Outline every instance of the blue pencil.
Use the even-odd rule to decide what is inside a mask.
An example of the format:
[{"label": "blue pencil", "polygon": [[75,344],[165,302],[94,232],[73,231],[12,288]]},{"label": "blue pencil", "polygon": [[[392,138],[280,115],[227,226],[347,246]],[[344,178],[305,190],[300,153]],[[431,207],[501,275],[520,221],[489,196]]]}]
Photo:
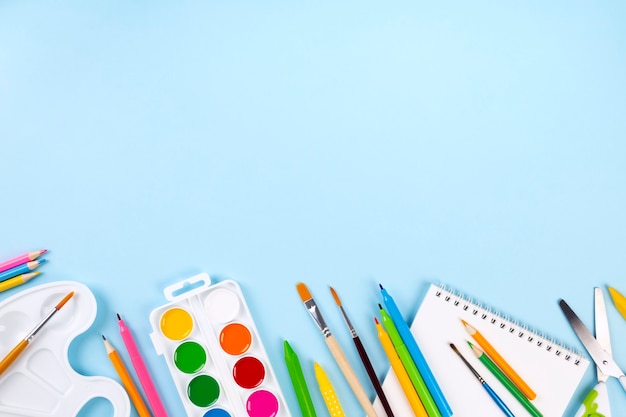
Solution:
[{"label": "blue pencil", "polygon": [[379,284],[384,303],[388,312],[409,352],[437,406],[440,412],[443,417],[451,417],[453,412],[444,396],[427,363],[412,334],[408,325],[404,319],[393,299],[383,287]]},{"label": "blue pencil", "polygon": [[0,282],[14,277],[22,274],[29,273],[35,269],[46,261],[45,259],[40,259],[42,260],[37,260],[26,263],[15,267],[0,273]]}]

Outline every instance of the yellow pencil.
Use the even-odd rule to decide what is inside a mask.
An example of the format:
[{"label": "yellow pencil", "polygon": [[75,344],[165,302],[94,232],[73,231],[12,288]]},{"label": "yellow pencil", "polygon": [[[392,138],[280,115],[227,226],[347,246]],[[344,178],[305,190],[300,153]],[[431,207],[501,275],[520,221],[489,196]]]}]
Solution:
[{"label": "yellow pencil", "polygon": [[390,362],[390,364],[395,374],[416,417],[428,417],[428,415],[410,379],[410,378],[394,348],[392,341],[387,333],[379,322],[377,318],[374,318],[380,342]]},{"label": "yellow pencil", "polygon": [[314,369],[316,378],[322,395],[331,417],[344,417],[345,415],[334,389],[334,388],[327,375],[319,363],[314,362]]},{"label": "yellow pencil", "polygon": [[496,350],[484,337],[480,332],[464,320],[462,320],[465,327],[468,332],[481,347],[484,351],[522,392],[528,399],[532,400],[536,398],[536,394],[520,376],[513,369]]},{"label": "yellow pencil", "polygon": [[119,355],[115,349],[106,338],[102,335],[106,350],[108,356],[120,378],[126,390],[140,417],[151,417],[146,405],[142,399],[140,394],[130,375],[124,365]]},{"label": "yellow pencil", "polygon": [[4,281],[0,282],[0,292],[2,292],[17,286],[25,283],[29,281],[35,277],[41,274],[41,272],[32,272],[28,273],[22,274]]}]

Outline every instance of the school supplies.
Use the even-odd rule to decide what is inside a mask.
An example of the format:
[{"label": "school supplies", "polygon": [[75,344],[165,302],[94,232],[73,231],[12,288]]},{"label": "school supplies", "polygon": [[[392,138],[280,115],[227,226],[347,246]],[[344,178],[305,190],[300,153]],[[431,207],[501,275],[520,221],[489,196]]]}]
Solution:
[{"label": "school supplies", "polygon": [[411,332],[409,326],[403,317],[399,309],[394,300],[383,286],[379,284],[383,302],[412,358],[427,387],[429,392],[437,406],[439,413],[444,417],[449,417],[453,415],[453,411],[445,397],[425,358],[419,346]]},{"label": "school supplies", "polygon": [[37,276],[41,274],[41,272],[31,272],[16,276],[0,282],[0,292],[2,292],[23,284],[29,281]]},{"label": "school supplies", "polygon": [[0,273],[0,281],[4,281],[19,275],[29,273],[38,267],[42,264],[46,262],[46,259],[32,261],[19,265]]},{"label": "school supplies", "polygon": [[47,252],[45,248],[44,250],[35,251],[24,254],[0,263],[0,273],[36,259],[41,255]]},{"label": "school supplies", "polygon": [[340,299],[334,288],[330,287],[330,290],[333,297],[341,312],[345,322],[351,334],[353,342],[370,380],[377,394],[388,417],[394,417],[393,413],[379,381],[370,359],[357,333],[348,317]]},{"label": "school supplies", "polygon": [[486,382],[481,376],[459,351],[453,343],[448,344],[452,349],[462,360],[467,367],[481,384],[486,391],[493,400],[506,416],[511,417],[515,417],[511,411],[497,394],[493,390]]},{"label": "school supplies", "polygon": [[297,401],[298,403],[303,417],[316,417],[316,413],[315,410],[299,359],[297,355],[286,339],[284,342],[284,356],[289,375],[295,392]]},{"label": "school supplies", "polygon": [[442,417],[438,409],[435,402],[415,364],[407,348],[396,327],[394,322],[379,303],[379,308],[382,320],[382,324],[386,331],[392,343],[393,347],[405,370],[412,384],[429,416],[430,417]]},{"label": "school supplies", "polygon": [[605,374],[617,378],[625,391],[626,389],[626,376],[612,357],[611,353],[606,351],[602,345],[607,342],[601,343],[595,338],[584,324],[564,300],[560,299],[559,304],[572,328],[595,363],[598,369]]},{"label": "school supplies", "polygon": [[164,293],[168,303],[151,311],[150,320],[153,331],[150,335],[156,352],[164,358],[188,417],[238,417],[291,416],[250,311],[240,288],[235,281],[225,280],[212,285],[208,274],[202,273],[165,288]]},{"label": "school supplies", "polygon": [[14,362],[29,345],[34,338],[44,326],[74,295],[74,291],[71,291],[53,307],[47,315],[20,341],[0,362],[0,375]]},{"label": "school supplies", "polygon": [[126,348],[141,385],[146,395],[149,404],[155,417],[167,417],[167,413],[161,401],[160,396],[155,386],[151,376],[129,328],[119,314],[117,314],[119,329],[123,342]]},{"label": "school supplies", "polygon": [[536,398],[536,394],[515,370],[509,364],[498,351],[483,335],[465,320],[461,319],[462,322],[469,334],[485,351],[489,356],[498,366],[524,394],[528,399],[532,400]]},{"label": "school supplies", "polygon": [[[402,363],[395,350],[392,342],[387,333],[376,318],[374,318],[378,336],[382,347],[389,360],[392,369],[396,378],[396,381],[402,389],[404,393],[409,405],[415,416],[420,417],[429,417]],[[408,416],[410,414],[403,414]]]},{"label": "school supplies", "polygon": [[619,292],[614,288],[613,287],[609,287],[609,291],[612,298],[614,304],[619,313],[621,314],[624,319],[626,319],[626,297]]},{"label": "school supplies", "polygon": [[319,387],[321,393],[330,415],[330,417],[345,417],[344,413],[333,386],[324,370],[318,362],[314,362],[314,371]]},{"label": "school supplies", "polygon": [[68,355],[70,346],[80,351],[85,344],[72,344],[73,340],[86,331],[93,323],[96,317],[97,305],[94,295],[85,284],[72,281],[59,281],[29,288],[19,292],[0,302],[0,357],[4,356],[23,336],[24,328],[38,322],[68,294],[74,291],[74,295],[54,316],[37,335],[36,339],[0,377],[0,416],[41,417],[61,417],[76,416],[86,403],[95,398],[105,398],[112,406],[111,417],[130,417],[131,406],[128,396],[121,385],[113,379],[101,376],[87,376],[77,373],[70,365]]},{"label": "school supplies", "polygon": [[304,283],[298,283],[296,287],[299,295],[303,303],[309,314],[323,335],[326,343],[330,351],[351,388],[368,417],[379,417],[369,400],[355,373],[335,338],[330,331],[315,301]]},{"label": "school supplies", "polygon": [[151,417],[149,411],[144,402],[139,392],[116,349],[111,344],[103,334],[102,338],[105,346],[106,352],[130,398],[136,409],[139,417]]},{"label": "school supplies", "polygon": [[482,349],[468,341],[468,344],[475,355],[479,360],[498,380],[524,407],[533,417],[543,417],[543,415],[508,377],[489,357]]},{"label": "school supplies", "polygon": [[[475,381],[473,375],[461,367],[450,367],[459,357],[447,346],[452,342],[475,367],[482,366],[467,344],[468,334],[460,319],[465,320],[481,332],[535,391],[537,396],[533,403],[545,416],[562,416],[570,402],[589,364],[589,360],[581,353],[565,347],[543,334],[530,330],[527,326],[508,319],[484,304],[473,301],[458,291],[430,283],[411,325],[411,330],[454,412],[454,417],[468,417],[497,415],[501,412],[494,402],[485,396],[482,389]],[[411,411],[394,374],[390,372],[382,384],[396,415],[408,416]],[[529,412],[504,388],[498,390],[499,382],[491,373],[480,373],[489,385],[498,391],[500,397],[515,415],[523,416]],[[375,407],[381,408],[376,400]]]}]

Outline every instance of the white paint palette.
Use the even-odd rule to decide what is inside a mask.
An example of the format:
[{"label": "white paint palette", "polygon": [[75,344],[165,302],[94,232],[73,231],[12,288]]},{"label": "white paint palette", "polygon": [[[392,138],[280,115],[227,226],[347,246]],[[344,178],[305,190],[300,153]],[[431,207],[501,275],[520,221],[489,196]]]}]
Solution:
[{"label": "white paint palette", "polygon": [[169,303],[153,310],[149,318],[153,329],[151,337],[157,353],[165,359],[188,417],[291,417],[283,395],[239,285],[231,279],[212,285],[208,274],[203,273],[168,287],[163,291]]},{"label": "white paint palette", "polygon": [[124,389],[114,380],[99,376],[83,376],[74,371],[69,364],[68,351],[70,344],[74,338],[88,329],[95,320],[97,309],[96,299],[86,285],[70,281],[62,281],[33,287],[18,293],[0,303],[0,357],[4,357],[16,344],[22,340],[63,297],[71,291],[76,293],[67,303],[41,330],[22,353],[0,377],[0,417],[75,417],[88,401],[94,398],[106,398],[113,404],[114,417],[130,417],[130,401]]}]

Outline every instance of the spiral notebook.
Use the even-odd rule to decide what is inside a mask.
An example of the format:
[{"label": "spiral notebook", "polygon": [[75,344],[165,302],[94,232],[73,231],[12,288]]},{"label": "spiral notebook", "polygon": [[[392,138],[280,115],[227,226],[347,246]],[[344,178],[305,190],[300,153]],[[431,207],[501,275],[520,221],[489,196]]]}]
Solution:
[{"label": "spiral notebook", "polygon": [[[420,348],[456,417],[495,417],[503,414],[471,372],[449,346],[452,342],[478,372],[502,399],[516,416],[530,415],[523,407],[475,356],[466,341],[474,342],[460,320],[465,320],[479,331],[496,349],[536,393],[537,397],[531,402],[547,417],[562,417],[590,362],[581,353],[573,351],[557,343],[550,338],[532,331],[527,326],[512,321],[486,307],[474,302],[459,292],[431,283],[411,325],[411,330]],[[414,415],[392,369],[386,377],[382,386],[396,416],[408,417]],[[380,416],[386,415],[377,398],[373,404]]]}]

